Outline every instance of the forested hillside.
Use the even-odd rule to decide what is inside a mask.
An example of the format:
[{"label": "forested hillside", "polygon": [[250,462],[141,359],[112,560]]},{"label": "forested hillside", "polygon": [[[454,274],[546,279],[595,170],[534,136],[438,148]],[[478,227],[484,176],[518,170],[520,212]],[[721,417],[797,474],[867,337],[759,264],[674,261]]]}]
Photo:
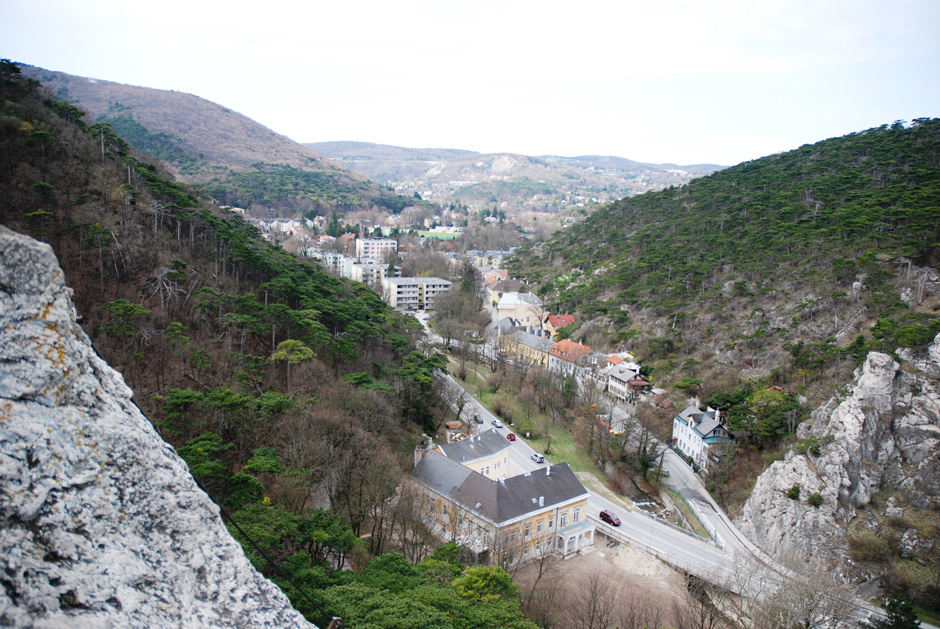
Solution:
[{"label": "forested hillside", "polygon": [[42,82],[49,95],[86,111],[88,123],[107,123],[116,134],[144,155],[163,162],[170,173],[183,182],[199,186],[221,203],[242,207],[275,208],[283,217],[311,212],[326,215],[333,211],[342,212],[376,206],[399,212],[406,204],[393,193],[377,185],[238,113],[190,94],[132,86],[23,65],[22,74]]},{"label": "forested hillside", "polygon": [[[398,618],[401,626],[526,627],[509,575],[465,573],[452,551],[415,567],[434,546],[419,526],[389,504],[421,431],[434,432],[443,415],[432,389],[432,374],[442,360],[414,350],[419,324],[392,311],[367,287],[338,279],[262,240],[246,222],[211,208],[138,154],[106,123],[88,124],[78,107],[43,97],[39,84],[22,76],[17,66],[4,60],[0,65],[0,222],[52,244],[73,290],[77,313],[96,350],[123,374],[141,408],[190,466],[194,476],[241,527],[231,529],[259,570],[277,582],[310,619],[323,624],[324,617],[311,601],[366,628],[377,618]],[[278,572],[263,556],[268,555],[282,567]],[[404,549],[402,528],[412,533]],[[409,562],[393,551],[408,551]],[[340,570],[350,565],[363,571]]]},{"label": "forested hillside", "polygon": [[793,432],[794,423],[851,379],[851,371],[870,349],[893,351],[899,346],[923,347],[940,328],[937,266],[940,231],[940,119],[918,119],[907,125],[897,123],[821,142],[732,167],[677,187],[614,202],[550,239],[527,248],[513,259],[514,272],[528,279],[553,311],[581,313],[587,321],[573,336],[597,348],[628,349],[653,368],[653,384],[667,388],[677,403],[694,394],[727,410],[734,429],[750,429],[765,448]]}]

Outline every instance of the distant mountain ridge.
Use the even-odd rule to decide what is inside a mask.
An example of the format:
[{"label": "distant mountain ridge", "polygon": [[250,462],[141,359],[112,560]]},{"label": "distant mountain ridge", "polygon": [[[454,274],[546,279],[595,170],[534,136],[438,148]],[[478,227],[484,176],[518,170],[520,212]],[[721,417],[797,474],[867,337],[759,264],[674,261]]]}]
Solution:
[{"label": "distant mountain ridge", "polygon": [[506,203],[513,209],[552,211],[580,203],[602,203],[674,185],[681,185],[696,177],[720,170],[722,166],[708,164],[687,166],[647,164],[615,156],[530,156],[514,153],[484,154],[466,150],[431,148],[410,148],[360,142],[324,142],[304,144],[309,148],[356,172],[405,194],[417,193],[426,199],[441,203],[458,202],[476,209]]},{"label": "distant mountain ridge", "polygon": [[206,187],[220,202],[246,206],[257,204],[296,213],[316,209],[325,212],[336,208],[341,211],[390,202],[396,205],[390,192],[301,145],[226,107],[187,93],[126,85],[100,79],[81,77],[24,64],[20,66],[24,76],[38,80],[59,99],[72,103],[87,113],[88,122],[108,122],[120,136],[146,155],[162,161],[174,176],[185,183]]}]

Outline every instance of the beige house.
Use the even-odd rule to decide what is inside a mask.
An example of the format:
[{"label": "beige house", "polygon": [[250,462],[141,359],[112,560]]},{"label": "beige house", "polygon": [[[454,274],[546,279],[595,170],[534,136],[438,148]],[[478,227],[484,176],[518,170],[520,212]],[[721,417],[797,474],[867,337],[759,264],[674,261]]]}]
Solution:
[{"label": "beige house", "polygon": [[506,565],[550,552],[566,557],[594,544],[595,527],[588,519],[588,493],[567,464],[549,465],[535,471],[495,481],[436,451],[430,451],[422,458],[406,479],[406,486],[417,493],[420,507],[430,528],[442,539],[456,542],[476,555],[481,562]]},{"label": "beige house", "polygon": [[506,437],[494,430],[487,430],[479,434],[454,443],[442,445],[435,445],[434,450],[453,460],[458,462],[472,470],[481,474],[492,480],[497,480],[508,475],[508,457],[511,444]]},{"label": "beige house", "polygon": [[553,346],[554,342],[548,338],[537,336],[517,329],[505,335],[500,336],[499,341],[500,352],[503,357],[532,365],[547,366],[548,356],[548,350]]},{"label": "beige house", "polygon": [[491,302],[498,302],[505,293],[516,293],[526,288],[525,283],[520,280],[513,280],[503,279],[486,285],[486,289],[487,293],[486,298]]},{"label": "beige house", "polygon": [[543,322],[543,328],[551,338],[557,340],[557,333],[558,329],[565,327],[573,323],[575,319],[573,315],[548,315]]},{"label": "beige house", "polygon": [[500,297],[496,307],[498,322],[508,317],[516,321],[518,326],[540,330],[544,314],[544,308],[542,300],[532,293],[506,292]]}]

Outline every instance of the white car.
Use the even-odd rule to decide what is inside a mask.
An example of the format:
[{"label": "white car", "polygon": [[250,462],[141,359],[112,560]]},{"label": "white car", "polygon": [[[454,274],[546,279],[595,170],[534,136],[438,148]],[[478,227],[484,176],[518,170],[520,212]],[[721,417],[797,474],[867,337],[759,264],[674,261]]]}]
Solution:
[{"label": "white car", "polygon": [[504,426],[500,420],[496,419],[494,419],[491,423],[495,428],[500,429],[504,427]]}]

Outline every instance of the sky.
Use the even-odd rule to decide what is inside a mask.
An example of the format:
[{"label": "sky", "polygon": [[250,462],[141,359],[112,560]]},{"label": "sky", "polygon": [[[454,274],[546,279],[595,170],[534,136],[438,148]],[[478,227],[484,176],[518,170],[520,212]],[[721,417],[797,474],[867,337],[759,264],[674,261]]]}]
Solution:
[{"label": "sky", "polygon": [[522,1],[400,0],[216,1],[0,0],[0,58],[81,76],[190,93],[233,109],[298,142],[350,140],[419,148],[457,148],[487,153],[508,152],[532,155],[612,155],[650,163],[730,165],[898,120],[940,116],[940,0],[712,0]]}]

